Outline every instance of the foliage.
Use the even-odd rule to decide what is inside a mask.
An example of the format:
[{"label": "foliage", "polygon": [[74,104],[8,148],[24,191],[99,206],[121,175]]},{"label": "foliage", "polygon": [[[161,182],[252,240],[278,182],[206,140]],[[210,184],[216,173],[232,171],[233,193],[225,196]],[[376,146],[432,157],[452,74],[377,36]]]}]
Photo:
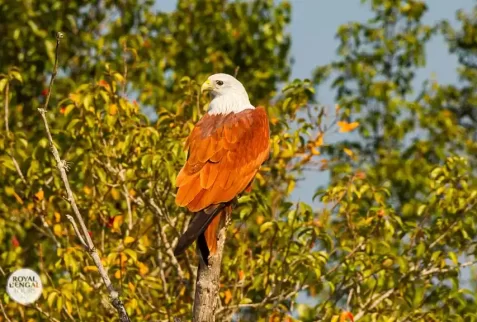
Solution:
[{"label": "foliage", "polygon": [[[197,119],[206,112],[207,100],[198,90],[205,77],[214,72],[238,73],[254,103],[266,106],[271,122],[271,156],[255,181],[253,193],[241,197],[230,228],[223,263],[218,320],[252,321],[336,321],[351,318],[367,321],[477,321],[472,285],[463,282],[459,272],[474,261],[476,236],[475,143],[474,70],[476,12],[458,14],[462,25],[456,31],[447,21],[427,26],[421,21],[428,5],[418,0],[373,0],[368,3],[376,17],[365,23],[349,22],[336,31],[340,44],[335,61],[315,69],[313,80],[289,80],[290,3],[269,0],[243,1],[213,1],[180,0],[174,13],[154,12],[152,1],[63,2],[55,0],[20,2],[0,0],[0,31],[3,36],[0,57],[0,84],[2,115],[0,126],[8,131],[0,133],[0,273],[7,275],[18,267],[31,267],[40,273],[45,288],[37,307],[23,307],[11,301],[5,293],[1,299],[6,313],[12,321],[45,319],[110,321],[117,318],[93,262],[83,250],[65,216],[71,213],[37,110],[47,96],[46,83],[54,62],[54,30],[66,33],[59,54],[60,71],[47,114],[56,146],[69,165],[68,177],[91,235],[132,319],[170,321],[175,317],[189,321],[197,260],[193,247],[178,261],[171,251],[191,216],[174,204],[174,179],[185,159],[182,143]],[[451,50],[461,57],[461,84],[440,84],[434,79],[417,88],[413,81],[416,69],[425,65],[427,41],[439,33],[445,35]],[[289,197],[304,169],[330,170],[331,184],[316,191],[322,207],[292,202]],[[332,109],[319,106],[315,89],[322,89],[331,78],[338,106]],[[327,143],[328,132],[344,132],[338,144]],[[287,84],[279,94],[276,88],[286,80]]]}]

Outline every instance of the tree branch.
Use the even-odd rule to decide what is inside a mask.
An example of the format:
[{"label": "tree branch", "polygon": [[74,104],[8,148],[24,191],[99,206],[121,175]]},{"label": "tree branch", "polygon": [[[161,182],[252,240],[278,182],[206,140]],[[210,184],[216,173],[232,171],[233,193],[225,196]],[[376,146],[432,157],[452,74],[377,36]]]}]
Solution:
[{"label": "tree branch", "polygon": [[207,266],[201,256],[199,256],[200,260],[197,274],[196,287],[193,310],[193,322],[214,322],[218,299],[218,295],[221,264],[226,236],[226,229],[230,222],[230,215],[227,215],[226,218],[222,218],[219,227],[216,253],[210,256],[208,260],[210,266]]},{"label": "tree branch", "polygon": [[[392,295],[395,290],[394,288],[390,289],[384,293],[380,296],[369,299],[365,305],[366,309],[359,312],[354,316],[354,320],[357,321],[364,316],[365,313],[373,309],[390,296]],[[371,305],[369,304],[374,300]],[[369,307],[367,306],[370,305]]]},{"label": "tree branch", "polygon": [[[4,114],[5,120],[6,136],[8,140],[10,138],[9,121],[9,82],[7,81],[5,89],[5,100],[4,104],[5,116]],[[24,184],[27,184],[26,180],[19,166],[19,165],[14,156],[14,151],[12,147],[10,147],[10,152],[6,152],[10,157],[19,176]]]},{"label": "tree branch", "polygon": [[38,109],[43,121],[52,153],[54,158],[67,194],[67,200],[70,204],[72,208],[79,226],[76,233],[82,236],[84,245],[86,245],[88,252],[92,258],[110,295],[112,304],[118,312],[120,321],[125,322],[129,322],[130,320],[123,304],[119,297],[119,293],[114,288],[101,261],[100,257],[89,234],[86,226],[80,213],[68,180],[66,171],[67,166],[65,161],[61,159],[58,150],[54,144],[46,116],[47,109],[53,86],[54,80],[57,74],[58,66],[58,57],[60,41],[63,37],[63,33],[59,32],[57,34],[56,41],[55,62],[49,85],[48,92],[45,102],[44,107]]},{"label": "tree branch", "polygon": [[10,322],[11,322],[11,321],[7,315],[5,311],[1,300],[0,303],[0,310],[1,310],[3,315],[5,319],[5,321]]}]

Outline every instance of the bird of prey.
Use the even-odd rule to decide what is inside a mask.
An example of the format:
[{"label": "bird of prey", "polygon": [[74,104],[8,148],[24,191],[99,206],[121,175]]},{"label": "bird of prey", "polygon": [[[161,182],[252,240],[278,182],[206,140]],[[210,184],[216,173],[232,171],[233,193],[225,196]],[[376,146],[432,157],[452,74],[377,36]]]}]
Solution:
[{"label": "bird of prey", "polygon": [[187,161],[179,173],[176,180],[177,191],[176,202],[179,206],[187,207],[194,215],[186,231],[180,238],[174,252],[176,256],[181,255],[196,239],[203,260],[207,265],[209,256],[215,253],[217,248],[217,236],[220,220],[232,211],[232,204],[237,196],[243,192],[251,190],[251,184],[261,165],[268,158],[270,146],[269,139],[269,122],[265,109],[261,107],[254,107],[250,102],[249,97],[243,85],[231,75],[221,73],[210,76],[201,87],[201,91],[210,93],[211,99],[208,111],[197,123],[190,134],[186,142],[188,153]]}]

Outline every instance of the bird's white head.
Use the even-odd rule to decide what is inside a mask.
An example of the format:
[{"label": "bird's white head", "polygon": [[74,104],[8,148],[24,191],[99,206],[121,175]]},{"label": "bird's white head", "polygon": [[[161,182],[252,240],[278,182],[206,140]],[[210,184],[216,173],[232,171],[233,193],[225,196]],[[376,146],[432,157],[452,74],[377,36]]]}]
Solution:
[{"label": "bird's white head", "polygon": [[234,77],[228,74],[219,73],[210,76],[203,84],[201,88],[201,92],[209,92],[212,97],[209,107],[208,114],[227,114],[232,112],[237,113],[247,109],[251,109],[255,108],[251,104],[247,93],[243,85]]}]

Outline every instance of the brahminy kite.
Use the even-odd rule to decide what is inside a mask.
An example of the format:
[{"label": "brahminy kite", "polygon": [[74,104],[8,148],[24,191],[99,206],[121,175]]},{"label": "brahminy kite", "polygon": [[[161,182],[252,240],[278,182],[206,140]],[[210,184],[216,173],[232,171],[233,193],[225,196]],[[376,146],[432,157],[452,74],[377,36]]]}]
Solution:
[{"label": "brahminy kite", "polygon": [[203,260],[207,265],[209,256],[215,253],[217,248],[217,236],[220,220],[231,212],[233,203],[236,197],[245,191],[250,191],[252,182],[260,167],[269,155],[269,124],[266,112],[263,107],[255,107],[250,103],[248,95],[244,87],[237,79],[230,75],[221,73],[210,76],[201,87],[201,92],[209,92],[212,98],[208,111],[197,123],[187,139],[188,157],[176,180],[177,187],[176,204],[186,207],[195,214],[186,231],[180,238],[174,252],[176,256],[182,254],[196,239]]}]

